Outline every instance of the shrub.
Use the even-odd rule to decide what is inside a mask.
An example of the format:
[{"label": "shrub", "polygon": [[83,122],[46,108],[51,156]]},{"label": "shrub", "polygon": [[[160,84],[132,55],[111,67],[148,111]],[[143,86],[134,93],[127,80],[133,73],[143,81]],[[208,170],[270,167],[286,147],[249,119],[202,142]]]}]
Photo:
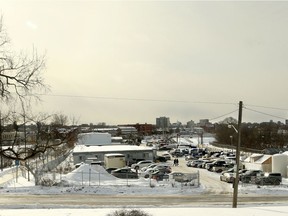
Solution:
[{"label": "shrub", "polygon": [[113,212],[108,214],[107,216],[151,216],[151,215],[141,210],[135,209],[130,210],[124,209],[120,209],[122,210],[117,210]]}]

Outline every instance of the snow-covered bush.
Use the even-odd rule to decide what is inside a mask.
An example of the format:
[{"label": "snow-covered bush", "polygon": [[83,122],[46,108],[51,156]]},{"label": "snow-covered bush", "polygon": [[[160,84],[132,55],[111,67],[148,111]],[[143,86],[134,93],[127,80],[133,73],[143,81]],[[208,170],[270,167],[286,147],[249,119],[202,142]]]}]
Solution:
[{"label": "snow-covered bush", "polygon": [[141,210],[137,209],[128,210],[126,209],[120,209],[122,210],[117,210],[113,212],[108,214],[107,216],[151,216],[151,215]]}]

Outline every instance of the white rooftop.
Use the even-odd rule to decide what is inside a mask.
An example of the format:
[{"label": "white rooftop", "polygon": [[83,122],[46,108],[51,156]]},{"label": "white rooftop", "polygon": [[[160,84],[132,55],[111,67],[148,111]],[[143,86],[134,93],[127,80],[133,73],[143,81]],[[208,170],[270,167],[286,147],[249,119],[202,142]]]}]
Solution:
[{"label": "white rooftop", "polygon": [[118,151],[134,151],[153,150],[153,148],[151,147],[140,146],[132,145],[122,145],[124,144],[118,145],[112,145],[96,146],[94,145],[90,146],[86,144],[87,145],[76,145],[74,149],[74,153],[77,152],[77,153],[84,152],[101,152]]}]

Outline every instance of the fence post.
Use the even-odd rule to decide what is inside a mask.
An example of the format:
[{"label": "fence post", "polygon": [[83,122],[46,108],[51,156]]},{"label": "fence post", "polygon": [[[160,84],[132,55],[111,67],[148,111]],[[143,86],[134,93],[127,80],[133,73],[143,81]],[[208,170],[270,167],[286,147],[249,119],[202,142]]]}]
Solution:
[{"label": "fence post", "polygon": [[198,176],[197,174],[198,184],[198,188],[200,185],[200,174],[199,169],[197,172]]},{"label": "fence post", "polygon": [[82,179],[82,183],[81,181],[83,187],[83,171],[81,171]]},{"label": "fence post", "polygon": [[91,175],[91,167],[89,167],[89,185],[90,187]]},{"label": "fence post", "polygon": [[99,175],[98,182],[99,180],[98,185],[99,187],[100,185],[100,180],[101,172],[99,170]]}]

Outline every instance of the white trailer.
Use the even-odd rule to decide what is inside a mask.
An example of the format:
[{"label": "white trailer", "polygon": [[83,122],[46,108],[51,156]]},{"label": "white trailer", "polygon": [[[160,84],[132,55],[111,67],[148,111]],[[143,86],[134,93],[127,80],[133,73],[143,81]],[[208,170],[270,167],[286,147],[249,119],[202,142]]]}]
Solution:
[{"label": "white trailer", "polygon": [[124,154],[116,153],[109,153],[104,155],[104,166],[106,170],[117,169],[117,168],[121,168],[126,166],[126,161],[125,156]]}]

